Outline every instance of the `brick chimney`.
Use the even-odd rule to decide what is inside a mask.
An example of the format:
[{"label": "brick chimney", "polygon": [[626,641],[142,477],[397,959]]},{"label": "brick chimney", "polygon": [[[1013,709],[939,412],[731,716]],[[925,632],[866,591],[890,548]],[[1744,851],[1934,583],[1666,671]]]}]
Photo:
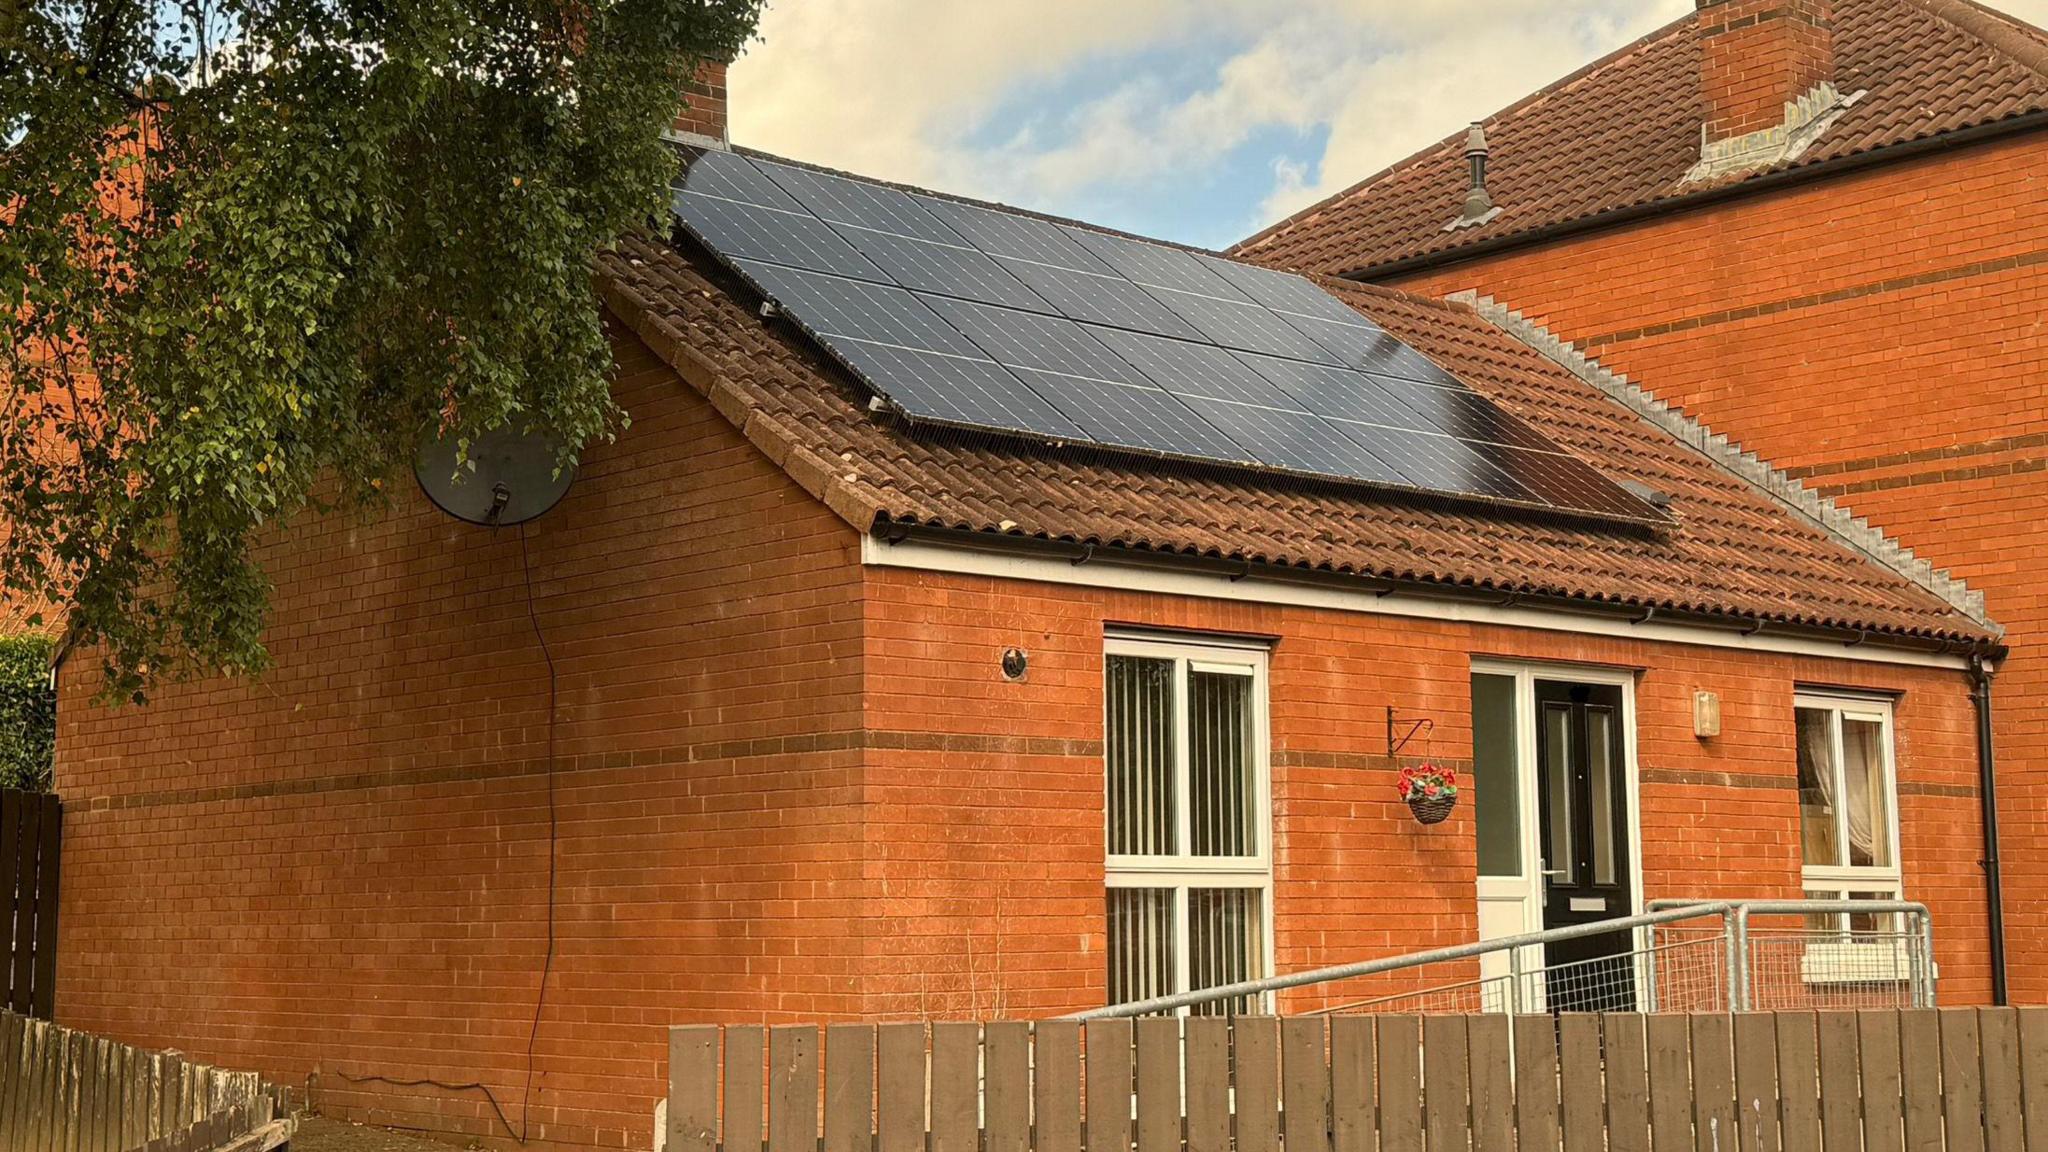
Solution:
[{"label": "brick chimney", "polygon": [[1697,0],[1697,33],[1701,50],[1701,85],[1704,109],[1704,143],[1712,144],[1786,126],[1800,114],[1792,108],[1825,84],[1831,98],[1835,71],[1832,0]]},{"label": "brick chimney", "polygon": [[706,62],[700,66],[691,81],[684,85],[685,102],[675,118],[670,135],[683,142],[725,148],[728,144],[726,64],[722,62]]}]

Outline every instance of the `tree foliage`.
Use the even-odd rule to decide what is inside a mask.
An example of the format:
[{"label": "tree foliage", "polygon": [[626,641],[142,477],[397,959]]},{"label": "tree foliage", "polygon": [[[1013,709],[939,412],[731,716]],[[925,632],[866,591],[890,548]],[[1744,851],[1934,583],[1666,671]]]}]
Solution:
[{"label": "tree foliage", "polygon": [[55,735],[56,701],[51,679],[52,642],[41,634],[0,637],[0,787],[42,792],[50,786]]},{"label": "tree foliage", "polygon": [[0,576],[9,595],[66,604],[74,641],[99,645],[110,693],[130,696],[167,674],[259,671],[268,586],[251,548],[263,530],[311,504],[374,508],[427,430],[467,435],[505,422],[552,432],[575,448],[610,433],[622,417],[608,398],[609,355],[588,274],[593,254],[661,211],[676,159],[660,139],[698,62],[732,56],[752,33],[761,0],[0,0],[0,494]]}]

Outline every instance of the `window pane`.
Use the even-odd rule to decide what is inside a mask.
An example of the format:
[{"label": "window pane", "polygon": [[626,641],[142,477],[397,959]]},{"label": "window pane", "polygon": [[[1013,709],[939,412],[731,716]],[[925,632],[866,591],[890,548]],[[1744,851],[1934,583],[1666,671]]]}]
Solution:
[{"label": "window pane", "polygon": [[1616,824],[1621,814],[1618,810],[1619,791],[1614,780],[1613,749],[1613,713],[1605,708],[1589,706],[1586,710],[1590,819],[1594,875],[1593,882],[1597,884],[1613,884],[1617,882]]},{"label": "window pane", "polygon": [[1797,767],[1801,812],[1803,857],[1806,865],[1837,866],[1843,863],[1837,832],[1836,795],[1838,781],[1832,744],[1831,713],[1825,710],[1800,708],[1796,710]]},{"label": "window pane", "polygon": [[[1839,913],[1829,912],[1809,912],[1804,914],[1805,927],[1811,932],[1823,932],[1838,931],[1841,926],[1841,917]],[[1843,893],[1836,891],[1805,889],[1802,897],[1807,900],[1838,900],[1843,897]]]},{"label": "window pane", "polygon": [[1106,658],[1106,691],[1107,843],[1110,856],[1171,855],[1176,853],[1174,790],[1174,738],[1173,705],[1175,662],[1168,660],[1112,655]]},{"label": "window pane", "polygon": [[1893,863],[1891,849],[1892,832],[1885,772],[1882,723],[1843,717],[1842,737],[1850,866],[1888,867]]},{"label": "window pane", "polygon": [[1111,888],[1107,890],[1108,948],[1108,991],[1110,1004],[1128,1003],[1173,993],[1173,953],[1175,946],[1174,889]]},{"label": "window pane", "polygon": [[1228,857],[1257,856],[1259,848],[1255,831],[1256,787],[1254,749],[1253,678],[1249,675],[1192,671],[1189,680],[1189,780],[1192,853],[1197,856]]},{"label": "window pane", "polygon": [[1550,879],[1557,885],[1572,885],[1578,882],[1574,833],[1576,817],[1572,801],[1570,711],[1568,707],[1548,704],[1544,706],[1544,733],[1548,799],[1546,868],[1555,873]]},{"label": "window pane", "polygon": [[[1264,977],[1263,921],[1260,891],[1253,889],[1192,889],[1189,894],[1189,938],[1190,990],[1195,990]],[[1229,1001],[1216,1001],[1194,1007],[1194,1015],[1248,1015],[1256,1011],[1256,997],[1242,997]]]},{"label": "window pane", "polygon": [[[1896,932],[1895,914],[1886,912],[1856,913],[1849,914],[1849,927],[1853,935],[1869,935],[1890,934]],[[1898,899],[1897,893],[1888,891],[1852,891],[1846,894],[1850,900],[1887,901]]]},{"label": "window pane", "polygon": [[1520,876],[1523,869],[1519,822],[1519,794],[1515,715],[1515,679],[1507,676],[1476,674],[1472,677],[1475,812],[1479,874],[1490,876]]}]

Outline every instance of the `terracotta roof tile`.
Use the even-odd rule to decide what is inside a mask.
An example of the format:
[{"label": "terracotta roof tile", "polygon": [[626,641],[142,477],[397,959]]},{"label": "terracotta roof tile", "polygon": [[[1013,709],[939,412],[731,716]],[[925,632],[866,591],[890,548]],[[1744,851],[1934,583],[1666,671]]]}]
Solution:
[{"label": "terracotta roof tile", "polygon": [[[1342,274],[1438,255],[1540,229],[1680,197],[1703,187],[1683,183],[1698,158],[1702,103],[1697,82],[1699,51],[1690,15],[1485,121],[1490,150],[1488,185],[1501,214],[1485,225],[1443,232],[1461,208],[1466,182],[1462,132],[1243,242],[1233,253],[1279,267]],[[1804,154],[1768,172],[1808,166],[2048,109],[2048,34],[1964,0],[1835,0],[1836,87],[1845,95],[1867,90]],[[1738,184],[1765,173],[1752,171],[1723,181]]]},{"label": "terracotta roof tile", "polygon": [[1976,641],[1996,635],[1921,587],[1866,560],[1466,308],[1388,290],[1326,282],[1343,299],[1611,476],[1633,478],[1671,495],[1676,526],[1664,531],[1600,526],[1449,501],[1390,496],[1233,470],[1118,456],[1084,447],[1047,447],[978,436],[905,431],[867,413],[854,383],[802,337],[757,315],[745,290],[706,255],[640,236],[600,259],[600,282],[611,309],[799,482],[862,532],[896,523],[1231,560],[1369,577],[1908,636]]}]

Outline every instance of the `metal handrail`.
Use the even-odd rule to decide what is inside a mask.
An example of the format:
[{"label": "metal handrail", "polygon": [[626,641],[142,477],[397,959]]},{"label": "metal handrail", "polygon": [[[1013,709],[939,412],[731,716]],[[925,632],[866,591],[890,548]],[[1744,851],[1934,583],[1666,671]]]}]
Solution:
[{"label": "metal handrail", "polygon": [[1747,1007],[1746,964],[1748,919],[1753,915],[1787,915],[1820,912],[1899,912],[1917,917],[1924,948],[1915,961],[1914,986],[1928,1007],[1934,1002],[1932,971],[1921,971],[1919,965],[1932,963],[1932,928],[1927,906],[1918,902],[1863,900],[1740,900],[1688,901],[1665,898],[1650,901],[1644,913],[1624,917],[1264,978],[1071,1013],[1057,1019],[1079,1021],[1148,1015],[1224,1000],[1402,970],[1580,938],[1714,916],[1721,916],[1728,939],[1731,1011]]},{"label": "metal handrail", "polygon": [[1693,904],[1685,907],[1495,939],[1218,986],[1212,988],[1087,1010],[1058,1018],[1065,1020],[1085,1020],[1148,1015],[1216,1001],[1463,959],[1500,951],[1732,912],[1735,903],[1722,901]]}]

